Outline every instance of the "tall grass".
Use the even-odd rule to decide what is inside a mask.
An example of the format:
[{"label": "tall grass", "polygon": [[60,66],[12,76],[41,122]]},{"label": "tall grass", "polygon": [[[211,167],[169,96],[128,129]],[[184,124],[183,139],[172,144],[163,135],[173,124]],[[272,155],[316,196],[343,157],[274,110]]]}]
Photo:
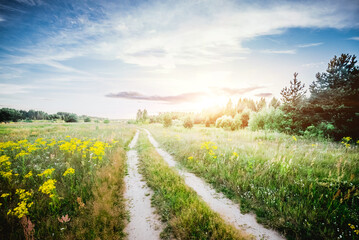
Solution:
[{"label": "tall grass", "polygon": [[[12,132],[1,137],[0,148],[0,239],[20,239],[24,237],[28,238],[45,239],[82,238],[93,239],[103,236],[112,236],[111,239],[124,237],[122,231],[125,219],[124,206],[122,195],[124,170],[124,150],[134,134],[134,130],[124,125],[114,124],[106,126],[99,124],[50,125],[43,128],[41,124],[32,124],[10,125],[4,126]],[[106,175],[110,173],[112,177]]]},{"label": "tall grass", "polygon": [[356,147],[349,148],[333,142],[315,142],[283,134],[268,132],[252,132],[245,130],[234,132],[224,131],[220,129],[196,128],[189,130],[180,127],[167,129],[152,124],[150,131],[168,151],[175,155],[176,160],[212,184],[218,189],[239,202],[242,210],[255,212],[259,221],[282,232],[290,239],[332,239],[336,238],[353,239],[358,238],[359,210],[359,151]]},{"label": "tall grass", "polygon": [[169,167],[159,155],[142,133],[140,136],[138,146],[141,165],[141,172],[144,176],[149,186],[154,190],[153,201],[162,217],[163,221],[167,222],[167,227],[162,234],[162,238],[171,239],[171,234],[177,239],[249,239],[250,237],[245,234],[240,232],[230,225],[226,225],[219,215],[211,211],[209,207],[198,197],[196,193],[185,184],[184,180],[180,177],[176,171]]}]

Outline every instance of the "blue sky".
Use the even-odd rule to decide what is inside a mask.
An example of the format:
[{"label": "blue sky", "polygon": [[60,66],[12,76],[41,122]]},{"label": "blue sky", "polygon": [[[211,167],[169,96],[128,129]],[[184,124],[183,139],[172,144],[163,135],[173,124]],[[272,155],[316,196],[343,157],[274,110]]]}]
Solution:
[{"label": "blue sky", "polygon": [[331,57],[342,53],[359,54],[359,0],[331,1],[252,1],[216,0],[150,1],[122,1],[10,0],[6,1],[0,0],[0,106],[27,110],[34,109],[50,112],[65,111],[88,115],[115,118],[125,118],[134,117],[138,108],[146,108],[152,114],[163,111],[196,111],[217,104],[224,104],[230,98],[235,102],[240,97],[257,98],[264,95],[269,101],[273,96],[280,97],[280,90],[289,83],[295,71],[299,73],[298,78],[308,86],[315,78],[315,73],[324,72]]}]

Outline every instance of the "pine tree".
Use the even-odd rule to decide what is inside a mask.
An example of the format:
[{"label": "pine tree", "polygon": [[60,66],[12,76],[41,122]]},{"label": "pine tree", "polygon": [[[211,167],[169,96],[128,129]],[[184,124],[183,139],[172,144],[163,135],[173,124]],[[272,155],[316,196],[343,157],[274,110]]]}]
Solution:
[{"label": "pine tree", "polygon": [[298,80],[297,79],[298,73],[295,72],[293,81],[290,81],[290,88],[286,87],[281,90],[282,100],[284,104],[284,105],[289,106],[293,108],[298,107],[299,103],[302,101],[305,96],[306,90],[304,90],[305,84],[303,84]]}]

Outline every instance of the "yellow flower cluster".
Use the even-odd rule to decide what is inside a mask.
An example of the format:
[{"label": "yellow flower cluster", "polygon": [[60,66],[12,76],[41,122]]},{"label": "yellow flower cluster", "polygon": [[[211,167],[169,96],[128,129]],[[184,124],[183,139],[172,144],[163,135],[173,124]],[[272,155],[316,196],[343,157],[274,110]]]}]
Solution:
[{"label": "yellow flower cluster", "polygon": [[57,181],[53,179],[51,179],[47,180],[47,181],[43,183],[43,185],[39,187],[39,191],[45,194],[49,194],[49,195],[51,198],[55,196],[54,190],[56,189],[55,183],[57,182]]},{"label": "yellow flower cluster", "polygon": [[341,142],[346,148],[350,148],[350,144],[348,143],[353,139],[350,137],[343,137],[342,142]]},{"label": "yellow flower cluster", "polygon": [[10,209],[7,213],[7,215],[11,215],[9,214],[19,217],[17,218],[21,218],[24,216],[29,214],[28,210],[33,204],[33,202],[30,202],[30,197],[32,196],[32,192],[28,192],[23,189],[17,189],[16,192],[17,195],[19,195],[20,202],[17,205],[13,210]]},{"label": "yellow flower cluster", "polygon": [[0,156],[0,175],[4,178],[10,179],[13,174],[12,175],[12,170],[10,170],[11,162],[8,160],[11,158],[5,155],[1,155],[3,156]]},{"label": "yellow flower cluster", "polygon": [[63,176],[65,176],[69,174],[74,174],[75,173],[75,169],[71,168],[69,168],[64,172]]},{"label": "yellow flower cluster", "polygon": [[201,150],[204,149],[206,149],[208,154],[214,159],[218,158],[217,157],[214,151],[212,150],[217,150],[218,147],[213,142],[209,141],[207,142],[203,142],[201,145]]},{"label": "yellow flower cluster", "polygon": [[47,169],[42,172],[41,174],[36,174],[39,176],[45,176],[46,177],[51,176],[51,175],[55,169],[53,168],[49,169]]},{"label": "yellow flower cluster", "polygon": [[26,178],[30,178],[32,175],[33,177],[33,175],[32,171],[28,171],[30,172],[23,177]]},{"label": "yellow flower cluster", "polygon": [[359,235],[359,229],[356,229],[354,225],[350,224],[347,225],[350,227],[353,231],[354,229],[354,233],[357,235]]}]

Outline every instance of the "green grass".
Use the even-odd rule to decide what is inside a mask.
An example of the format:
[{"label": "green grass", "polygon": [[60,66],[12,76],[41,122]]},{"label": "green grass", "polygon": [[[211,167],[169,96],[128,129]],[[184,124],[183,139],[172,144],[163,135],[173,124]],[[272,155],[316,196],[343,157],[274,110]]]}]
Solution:
[{"label": "green grass", "polygon": [[138,145],[139,155],[141,165],[140,169],[149,186],[154,191],[153,202],[161,215],[163,221],[167,223],[167,227],[162,234],[162,238],[170,239],[172,234],[176,239],[249,239],[249,236],[235,229],[232,226],[225,224],[218,214],[214,213],[210,209],[197,195],[193,190],[186,186],[184,180],[180,177],[176,171],[169,167],[159,155],[149,142],[146,136],[141,132]]},{"label": "green grass", "polygon": [[[359,235],[348,225],[352,224],[357,230],[359,223],[359,151],[357,147],[347,149],[341,143],[325,142],[317,142],[300,138],[272,132],[254,132],[243,130],[231,132],[221,129],[196,127],[192,130],[176,127],[165,129],[158,125],[149,125],[150,131],[166,150],[175,155],[176,160],[193,172],[233,199],[239,202],[242,210],[255,212],[258,220],[264,224],[277,229],[291,239],[335,239],[341,237],[345,239],[357,239]],[[206,145],[201,145],[209,141]]]},{"label": "green grass", "polygon": [[[122,123],[104,124],[47,124],[33,122],[35,123],[6,124],[0,127],[11,132],[0,137],[0,166],[0,196],[4,194],[9,196],[0,197],[0,239],[23,239],[25,227],[20,223],[24,220],[23,215],[35,225],[32,235],[38,239],[96,239],[100,238],[113,239],[120,239],[124,237],[123,229],[125,225],[126,214],[124,201],[122,195],[124,187],[123,179],[125,172],[125,151],[135,132],[134,128]],[[50,188],[49,192],[39,190],[52,180],[56,180],[54,188]],[[62,223],[57,219],[67,215],[71,218],[67,223]],[[52,173],[47,176],[38,176],[48,169],[54,169]],[[65,171],[70,168],[76,169],[74,173],[64,176]],[[18,193],[21,188],[30,196],[25,198]],[[21,203],[26,205],[20,212],[16,212]],[[31,170],[32,176],[26,177]]]}]

